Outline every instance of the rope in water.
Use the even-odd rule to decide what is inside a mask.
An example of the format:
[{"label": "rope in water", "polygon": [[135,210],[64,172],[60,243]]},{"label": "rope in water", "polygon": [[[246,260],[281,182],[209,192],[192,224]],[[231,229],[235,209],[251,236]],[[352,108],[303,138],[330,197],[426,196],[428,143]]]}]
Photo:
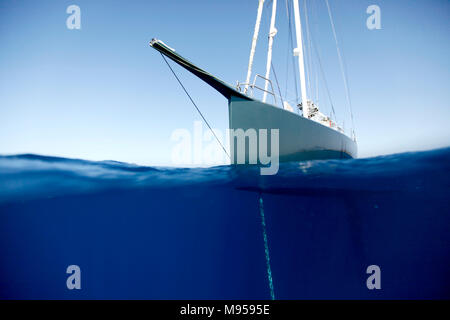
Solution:
[{"label": "rope in water", "polygon": [[259,207],[260,211],[261,221],[263,232],[264,243],[266,262],[268,280],[271,298],[273,300],[275,300],[272,275],[270,263],[269,249],[268,244],[266,229],[264,210],[263,203],[262,195],[260,193],[259,195]]},{"label": "rope in water", "polygon": [[[271,268],[270,263],[270,259],[268,243],[267,237],[265,220],[263,204],[263,200],[261,194],[259,196],[259,205],[263,234],[265,253],[268,279],[271,298],[273,300],[275,300]],[[227,156],[230,157],[228,153],[220,141],[217,137],[209,124],[193,100],[168,62],[162,53],[161,55],[171,71],[191,101],[194,106],[209,128],[218,142],[222,147]]]}]

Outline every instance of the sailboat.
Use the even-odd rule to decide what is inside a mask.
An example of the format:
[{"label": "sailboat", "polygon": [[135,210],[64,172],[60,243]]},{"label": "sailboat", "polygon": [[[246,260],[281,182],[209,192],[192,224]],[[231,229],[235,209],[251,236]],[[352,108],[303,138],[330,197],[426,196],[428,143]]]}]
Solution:
[{"label": "sailboat", "polygon": [[[246,80],[243,84],[238,82],[236,88],[230,85],[192,63],[162,41],[154,38],[149,45],[155,49],[205,82],[220,93],[228,100],[229,122],[229,129],[235,132],[240,129],[244,132],[251,130],[271,132],[277,129],[278,137],[278,150],[279,161],[298,161],[324,159],[355,158],[357,154],[357,145],[355,136],[351,137],[345,134],[344,130],[330,118],[321,113],[317,105],[307,98],[303,39],[301,19],[298,0],[293,0],[293,6],[297,46],[294,50],[293,55],[298,57],[298,62],[301,91],[301,103],[297,104],[298,110],[297,114],[288,102],[284,101],[281,107],[267,102],[267,96],[271,95],[276,99],[272,84],[269,78],[271,65],[273,40],[276,33],[275,22],[277,0],[272,0],[272,13],[270,25],[269,40],[266,72],[266,76],[255,75],[253,82],[250,82],[254,55],[259,31],[264,0],[259,0],[256,23],[252,43]],[[234,140],[236,136],[230,135],[230,140],[231,163],[239,163],[240,156]],[[262,90],[263,98],[259,100],[253,96],[254,90]],[[255,81],[261,77],[265,83],[264,88],[258,87]],[[251,159],[249,152],[252,146],[245,146],[245,159]],[[262,163],[261,153],[257,151],[258,163]],[[261,135],[255,137],[261,140]],[[269,145],[268,152],[272,151]]]}]

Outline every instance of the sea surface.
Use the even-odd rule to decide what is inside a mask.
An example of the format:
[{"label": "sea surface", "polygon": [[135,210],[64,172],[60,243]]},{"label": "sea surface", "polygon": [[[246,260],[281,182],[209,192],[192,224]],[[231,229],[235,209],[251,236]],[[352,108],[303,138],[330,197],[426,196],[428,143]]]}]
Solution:
[{"label": "sea surface", "polygon": [[[431,151],[407,153],[364,159],[316,161],[282,163],[276,176],[261,176],[257,167],[222,166],[196,169],[146,167],[112,161],[97,162],[35,155],[0,156],[0,299],[334,299],[450,299],[450,148]],[[66,268],[78,265],[80,289],[69,289],[73,273]],[[369,266],[378,266],[378,288],[368,289],[374,282]]]}]

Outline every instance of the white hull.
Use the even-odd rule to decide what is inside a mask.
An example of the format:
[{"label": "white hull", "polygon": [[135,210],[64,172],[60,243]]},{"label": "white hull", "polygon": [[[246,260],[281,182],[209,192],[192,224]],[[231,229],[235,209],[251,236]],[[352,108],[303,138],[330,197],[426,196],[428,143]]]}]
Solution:
[{"label": "white hull", "polygon": [[[229,101],[229,123],[230,129],[244,129],[242,130],[253,129],[257,130],[266,128],[269,133],[271,129],[279,129],[279,151],[280,161],[294,161],[324,159],[353,158],[357,157],[357,143],[344,134],[340,132],[294,113],[262,102],[245,100],[236,97],[232,97]],[[236,145],[235,150],[231,150],[232,159],[236,160]],[[246,144],[246,154],[249,148]]]}]

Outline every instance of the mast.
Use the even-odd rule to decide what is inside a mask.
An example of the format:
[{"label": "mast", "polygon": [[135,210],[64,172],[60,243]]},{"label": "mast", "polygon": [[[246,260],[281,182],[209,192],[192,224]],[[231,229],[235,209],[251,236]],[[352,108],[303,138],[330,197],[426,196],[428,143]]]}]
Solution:
[{"label": "mast", "polygon": [[262,13],[264,0],[259,0],[259,2],[257,14],[257,18],[255,26],[254,35],[252,40],[252,44],[251,49],[249,61],[247,76],[245,84],[244,93],[247,93],[250,81],[252,67],[255,50],[259,32]]},{"label": "mast", "polygon": [[301,87],[302,104],[303,114],[304,118],[309,118],[309,108],[307,99],[305,74],[304,63],[303,49],[302,40],[302,33],[300,17],[298,0],[293,0],[294,8],[294,15],[296,34],[297,44],[297,48],[294,49],[294,56],[298,56],[299,62],[299,68]]},{"label": "mast", "polygon": [[266,102],[268,86],[269,82],[270,73],[272,56],[272,52],[273,40],[277,32],[277,30],[275,27],[276,12],[277,0],[273,0],[272,7],[272,13],[270,26],[269,35],[268,53],[267,58],[266,72],[265,79],[266,77],[265,84],[263,98],[262,102]]}]

